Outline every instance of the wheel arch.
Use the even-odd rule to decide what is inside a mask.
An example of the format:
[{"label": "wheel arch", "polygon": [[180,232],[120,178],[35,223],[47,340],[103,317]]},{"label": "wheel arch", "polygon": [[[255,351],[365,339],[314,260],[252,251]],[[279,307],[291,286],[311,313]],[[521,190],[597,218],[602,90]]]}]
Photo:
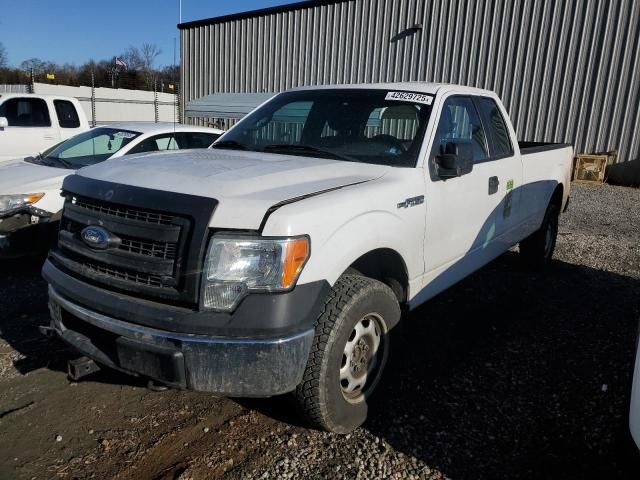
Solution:
[{"label": "wheel arch", "polygon": [[385,284],[391,288],[395,294],[400,304],[406,303],[409,295],[409,278],[406,264],[402,256],[396,250],[389,248],[377,248],[362,255],[354,261],[349,266],[343,273],[354,273],[368,277],[379,281]]}]

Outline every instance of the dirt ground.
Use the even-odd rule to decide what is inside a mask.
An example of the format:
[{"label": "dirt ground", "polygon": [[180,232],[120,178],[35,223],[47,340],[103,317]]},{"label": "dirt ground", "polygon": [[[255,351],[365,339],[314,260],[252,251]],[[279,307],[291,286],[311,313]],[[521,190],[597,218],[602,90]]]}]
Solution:
[{"label": "dirt ground", "polygon": [[98,479],[383,478],[478,478],[640,479],[640,454],[630,444],[627,421],[633,359],[640,316],[640,190],[575,185],[569,212],[562,220],[555,260],[548,271],[534,274],[522,268],[516,252],[510,252],[409,315],[404,325],[405,355],[391,379],[388,391],[371,406],[369,422],[348,437],[309,430],[298,422],[286,397],[263,400],[232,400],[208,394],[175,391],[151,392],[142,381],[104,370],[76,384],[66,380],[66,361],[77,356],[56,340],[40,337],[36,326],[47,323],[46,285],[39,276],[39,260],[0,263],[0,479]]}]

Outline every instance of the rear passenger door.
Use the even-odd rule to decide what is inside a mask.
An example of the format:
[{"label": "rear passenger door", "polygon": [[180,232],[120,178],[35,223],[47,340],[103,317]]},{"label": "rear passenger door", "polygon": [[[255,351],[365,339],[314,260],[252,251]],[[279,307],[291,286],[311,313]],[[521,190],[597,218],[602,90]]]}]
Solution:
[{"label": "rear passenger door", "polygon": [[474,100],[483,122],[489,145],[489,156],[485,161],[490,162],[497,178],[495,195],[499,202],[494,216],[496,240],[506,250],[519,240],[519,234],[515,231],[521,221],[519,207],[522,190],[522,162],[520,156],[515,154],[511,133],[508,128],[506,118],[497,102],[492,97],[476,96]]},{"label": "rear passenger door", "polygon": [[54,99],[53,102],[55,112],[57,117],[57,121],[59,128],[60,139],[65,140],[81,132],[81,123],[79,115],[75,105],[70,100]]}]

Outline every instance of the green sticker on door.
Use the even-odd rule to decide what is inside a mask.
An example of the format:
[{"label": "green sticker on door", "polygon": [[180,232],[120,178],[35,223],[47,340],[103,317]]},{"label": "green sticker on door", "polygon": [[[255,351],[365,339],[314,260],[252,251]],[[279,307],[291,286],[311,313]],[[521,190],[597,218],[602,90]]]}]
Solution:
[{"label": "green sticker on door", "polygon": [[512,194],[514,183],[513,179],[507,180],[506,189],[506,194],[504,199],[503,216],[505,218],[509,217],[511,213]]}]

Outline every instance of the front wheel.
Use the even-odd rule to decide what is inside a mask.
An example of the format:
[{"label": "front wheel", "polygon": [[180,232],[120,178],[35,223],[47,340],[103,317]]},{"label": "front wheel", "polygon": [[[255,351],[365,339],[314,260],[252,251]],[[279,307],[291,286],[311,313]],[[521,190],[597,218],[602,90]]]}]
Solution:
[{"label": "front wheel", "polygon": [[316,331],[311,352],[301,384],[296,389],[295,396],[304,416],[315,426],[337,433],[347,433],[361,425],[367,417],[367,401],[379,385],[391,354],[391,331],[400,320],[400,307],[395,294],[388,286],[378,281],[358,275],[343,275],[335,284],[316,325]]},{"label": "front wheel", "polygon": [[547,209],[542,225],[538,230],[528,237],[520,242],[519,247],[521,256],[526,264],[531,267],[538,268],[542,267],[549,263],[553,255],[555,248],[558,231],[559,217],[559,207],[554,204],[550,204]]}]

